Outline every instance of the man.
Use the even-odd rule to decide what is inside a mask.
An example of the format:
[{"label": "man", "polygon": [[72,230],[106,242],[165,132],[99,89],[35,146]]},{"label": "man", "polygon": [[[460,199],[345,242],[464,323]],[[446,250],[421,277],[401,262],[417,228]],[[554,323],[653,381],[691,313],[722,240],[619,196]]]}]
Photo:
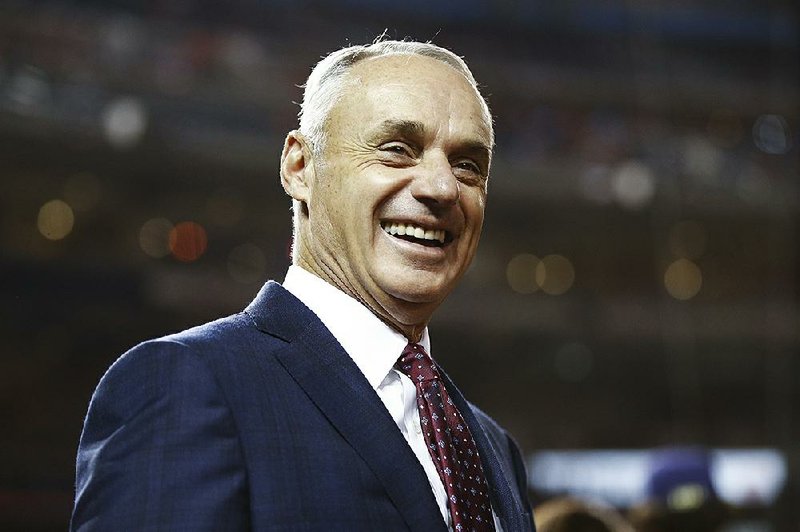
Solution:
[{"label": "man", "polygon": [[121,357],[103,377],[91,402],[78,452],[76,501],[71,526],[77,530],[487,530],[524,531],[533,529],[521,457],[512,439],[487,416],[464,400],[457,388],[431,360],[427,323],[467,268],[475,252],[482,225],[493,142],[492,118],[465,63],[453,53],[427,43],[385,41],[336,51],[316,65],[306,85],[299,130],[288,133],[281,160],[281,183],[294,204],[294,258],[283,286],[270,281],[243,313],[138,346]]}]

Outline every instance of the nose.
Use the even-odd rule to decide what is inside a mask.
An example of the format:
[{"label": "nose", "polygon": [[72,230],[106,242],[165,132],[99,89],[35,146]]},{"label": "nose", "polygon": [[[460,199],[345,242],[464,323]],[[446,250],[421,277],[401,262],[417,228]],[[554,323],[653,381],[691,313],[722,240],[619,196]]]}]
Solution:
[{"label": "nose", "polygon": [[428,158],[421,164],[416,166],[416,173],[411,184],[411,192],[415,199],[423,203],[434,204],[442,206],[456,204],[459,199],[459,183],[454,174],[449,161],[444,154],[429,154]]}]

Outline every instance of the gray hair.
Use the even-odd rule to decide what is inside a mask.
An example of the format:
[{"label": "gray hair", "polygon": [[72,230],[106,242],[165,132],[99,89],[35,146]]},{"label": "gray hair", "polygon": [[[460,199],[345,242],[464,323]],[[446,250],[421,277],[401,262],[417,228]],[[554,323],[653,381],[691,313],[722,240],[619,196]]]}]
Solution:
[{"label": "gray hair", "polygon": [[382,36],[369,45],[358,45],[346,47],[336,51],[323,58],[313,69],[305,85],[304,95],[299,114],[301,132],[310,142],[313,152],[318,156],[323,151],[326,138],[325,126],[334,103],[339,99],[346,85],[345,75],[353,65],[365,59],[391,55],[419,55],[432,58],[450,66],[463,75],[480,97],[486,113],[491,122],[491,115],[485,99],[480,93],[475,79],[464,60],[453,52],[428,42],[381,40]]}]

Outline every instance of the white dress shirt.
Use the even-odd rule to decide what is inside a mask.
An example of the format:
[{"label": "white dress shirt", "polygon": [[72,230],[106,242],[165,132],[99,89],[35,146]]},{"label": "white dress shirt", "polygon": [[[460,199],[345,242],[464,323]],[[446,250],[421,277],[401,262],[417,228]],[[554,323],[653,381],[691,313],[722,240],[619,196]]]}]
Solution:
[{"label": "white dress shirt", "polygon": [[[448,528],[452,529],[445,490],[426,445],[420,424],[416,401],[416,388],[411,379],[393,367],[408,342],[405,336],[388,326],[361,303],[315,275],[297,266],[290,266],[282,286],[305,304],[322,322],[351,357],[381,399],[425,471],[442,516]],[[430,339],[426,328],[419,343],[430,354]],[[496,530],[502,531],[495,513],[494,518]]]}]

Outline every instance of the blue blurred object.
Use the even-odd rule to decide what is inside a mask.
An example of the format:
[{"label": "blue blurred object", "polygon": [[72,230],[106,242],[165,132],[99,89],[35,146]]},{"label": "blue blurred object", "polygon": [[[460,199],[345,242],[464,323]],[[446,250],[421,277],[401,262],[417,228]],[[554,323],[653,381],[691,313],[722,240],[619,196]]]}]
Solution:
[{"label": "blue blurred object", "polygon": [[681,448],[666,448],[654,452],[646,488],[646,493],[649,499],[661,503],[675,511],[686,511],[698,508],[709,501],[718,499],[711,477],[711,456],[705,449],[697,447],[683,447]]}]

